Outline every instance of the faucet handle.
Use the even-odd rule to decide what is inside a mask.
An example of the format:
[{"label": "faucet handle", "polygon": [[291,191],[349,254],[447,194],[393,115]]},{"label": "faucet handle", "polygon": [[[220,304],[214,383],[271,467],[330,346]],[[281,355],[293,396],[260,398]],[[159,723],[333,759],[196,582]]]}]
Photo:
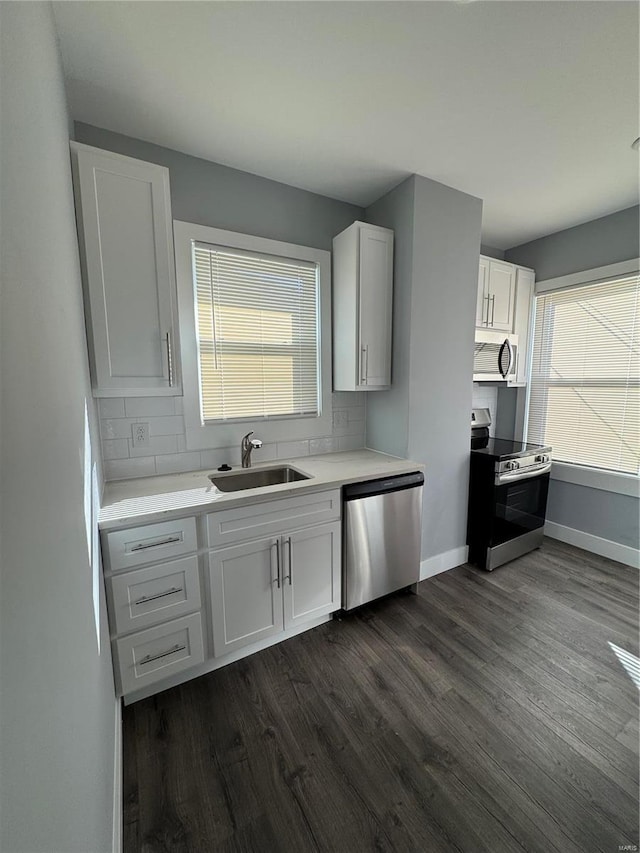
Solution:
[{"label": "faucet handle", "polygon": [[262,440],[258,439],[252,439],[250,442],[251,446],[255,449],[257,449],[261,448],[263,444]]}]

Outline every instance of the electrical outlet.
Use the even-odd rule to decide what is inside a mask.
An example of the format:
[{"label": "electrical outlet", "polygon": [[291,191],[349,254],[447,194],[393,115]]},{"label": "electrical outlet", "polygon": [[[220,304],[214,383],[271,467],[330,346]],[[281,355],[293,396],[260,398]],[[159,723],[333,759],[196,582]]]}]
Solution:
[{"label": "electrical outlet", "polygon": [[150,442],[149,437],[149,423],[134,423],[132,426],[132,441],[133,447],[141,448],[148,447]]}]

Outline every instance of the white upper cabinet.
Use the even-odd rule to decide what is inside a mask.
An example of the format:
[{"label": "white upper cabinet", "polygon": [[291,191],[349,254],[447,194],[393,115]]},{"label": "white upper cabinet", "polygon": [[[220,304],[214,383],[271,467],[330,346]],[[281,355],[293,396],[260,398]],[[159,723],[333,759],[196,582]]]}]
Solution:
[{"label": "white upper cabinet", "polygon": [[515,299],[516,267],[511,264],[481,256],[479,270],[476,321],[476,326],[500,331],[511,332],[513,327]]},{"label": "white upper cabinet", "polygon": [[515,305],[513,331],[518,335],[519,343],[517,356],[516,375],[515,380],[507,383],[511,386],[522,386],[527,383],[529,360],[531,348],[529,344],[534,293],[535,277],[535,272],[527,268],[517,267],[516,272]]},{"label": "white upper cabinet", "polygon": [[479,256],[478,285],[476,309],[476,327],[517,334],[519,340],[515,379],[509,381],[509,386],[524,386],[527,381],[530,350],[529,344],[534,295],[535,274],[533,270],[483,256]]},{"label": "white upper cabinet", "polygon": [[360,391],[385,389],[391,385],[391,349],[394,231],[360,222],[356,222],[333,239],[333,388],[340,391]]},{"label": "white upper cabinet", "polygon": [[80,245],[81,249],[93,390],[95,396],[156,396],[181,394],[177,324],[175,273],[172,236],[172,221],[168,170],[164,167],[72,142],[71,147]]},{"label": "white upper cabinet", "polygon": [[481,256],[479,261],[477,298],[476,311],[476,327],[485,327],[487,312],[486,308],[489,289],[489,259]]}]

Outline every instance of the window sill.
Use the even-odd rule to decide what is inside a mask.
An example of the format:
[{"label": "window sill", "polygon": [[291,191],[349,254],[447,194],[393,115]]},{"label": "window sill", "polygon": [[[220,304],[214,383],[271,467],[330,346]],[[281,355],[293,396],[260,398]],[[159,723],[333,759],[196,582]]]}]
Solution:
[{"label": "window sill", "polygon": [[554,462],[552,466],[551,478],[557,480],[609,492],[640,498],[640,480],[637,476],[601,470],[582,466],[559,462]]}]

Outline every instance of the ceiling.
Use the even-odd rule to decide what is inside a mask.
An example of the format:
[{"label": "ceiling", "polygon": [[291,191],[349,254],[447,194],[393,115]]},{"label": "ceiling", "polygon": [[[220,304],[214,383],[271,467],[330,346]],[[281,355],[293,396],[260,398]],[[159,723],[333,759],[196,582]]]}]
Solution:
[{"label": "ceiling", "polygon": [[630,145],[638,134],[638,5],[634,2],[549,2],[213,2],[57,2],[54,4],[73,118],[365,207],[413,172],[484,199],[483,242],[504,249],[638,203],[638,157]]}]

